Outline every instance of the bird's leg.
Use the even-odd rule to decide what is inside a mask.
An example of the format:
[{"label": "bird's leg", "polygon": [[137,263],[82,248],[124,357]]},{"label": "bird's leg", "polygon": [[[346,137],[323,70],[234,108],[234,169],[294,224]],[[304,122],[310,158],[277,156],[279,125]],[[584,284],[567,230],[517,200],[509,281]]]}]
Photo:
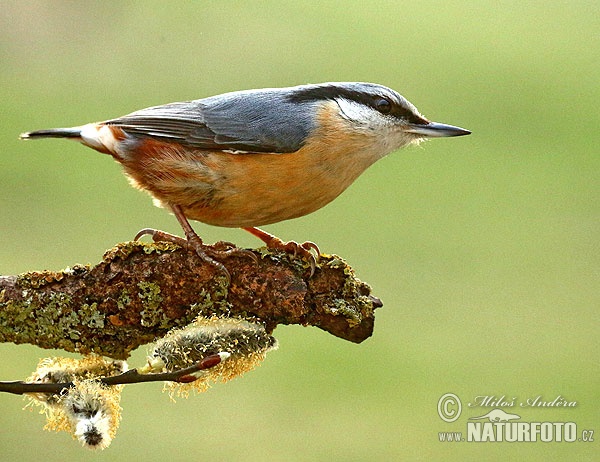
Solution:
[{"label": "bird's leg", "polygon": [[185,239],[166,232],[149,228],[142,229],[136,236],[134,240],[138,240],[142,235],[150,235],[155,242],[160,241],[172,242],[182,247],[193,250],[201,259],[214,266],[226,275],[229,282],[231,281],[230,273],[223,264],[215,260],[213,257],[222,258],[234,255],[250,257],[256,262],[258,261],[256,255],[250,251],[244,249],[214,250],[209,248],[204,245],[202,240],[195,231],[194,231],[179,205],[170,204],[171,209],[181,226],[185,234]]},{"label": "bird's leg", "polygon": [[[294,257],[299,256],[307,260],[310,265],[310,277],[312,277],[316,269],[320,251],[317,245],[313,242],[308,241],[301,244],[294,241],[285,242],[273,235],[255,227],[244,227],[243,229],[247,231],[264,242],[268,248],[285,251],[284,252],[293,254]],[[316,252],[316,258],[314,253],[312,251]]]}]

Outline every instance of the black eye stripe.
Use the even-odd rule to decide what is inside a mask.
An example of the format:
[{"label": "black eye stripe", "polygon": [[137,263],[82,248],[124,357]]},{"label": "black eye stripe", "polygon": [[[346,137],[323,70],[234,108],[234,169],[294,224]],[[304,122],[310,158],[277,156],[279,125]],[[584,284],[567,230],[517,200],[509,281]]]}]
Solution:
[{"label": "black eye stripe", "polygon": [[297,92],[290,97],[291,101],[298,102],[313,101],[340,98],[340,97],[366,105],[378,110],[376,102],[384,98],[382,96],[356,91],[341,87],[331,86],[325,86],[319,87],[308,88]]},{"label": "black eye stripe", "polygon": [[[289,99],[294,102],[305,102],[322,100],[340,98],[340,97],[366,105],[383,114],[407,121],[411,123],[424,123],[424,119],[416,114],[408,108],[396,102],[386,95],[376,94],[357,91],[347,88],[330,85],[325,86],[320,86],[310,87],[297,91]],[[379,103],[383,100],[389,102],[390,106],[389,110],[379,107]]]}]

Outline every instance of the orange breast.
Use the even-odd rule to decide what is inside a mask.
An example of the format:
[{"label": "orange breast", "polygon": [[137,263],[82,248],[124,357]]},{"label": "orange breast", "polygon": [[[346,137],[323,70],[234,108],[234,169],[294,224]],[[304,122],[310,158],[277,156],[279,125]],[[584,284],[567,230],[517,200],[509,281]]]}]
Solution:
[{"label": "orange breast", "polygon": [[179,145],[148,139],[143,141],[127,159],[118,159],[135,185],[150,192],[161,205],[171,203],[180,205],[188,218],[217,226],[234,227],[260,226],[305,215],[322,207],[337,197],[370,165],[379,158],[369,152],[370,141],[367,135],[350,132],[338,119],[331,118],[326,110],[320,114],[320,129],[299,151],[284,154],[232,153],[220,151],[203,151]]}]

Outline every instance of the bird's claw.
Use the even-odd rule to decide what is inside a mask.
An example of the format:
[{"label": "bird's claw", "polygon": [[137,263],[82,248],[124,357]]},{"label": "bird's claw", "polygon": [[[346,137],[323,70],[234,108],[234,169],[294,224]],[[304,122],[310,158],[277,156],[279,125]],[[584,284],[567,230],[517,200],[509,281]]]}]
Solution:
[{"label": "bird's claw", "polygon": [[255,254],[248,250],[233,248],[225,250],[215,249],[204,245],[198,234],[190,235],[187,239],[162,231],[150,228],[146,228],[139,231],[133,240],[139,240],[142,236],[147,235],[151,236],[154,242],[168,242],[173,243],[189,250],[193,250],[202,260],[215,267],[224,274],[229,285],[231,281],[231,275],[225,266],[217,260],[232,256],[238,256],[251,258],[256,263],[258,263],[258,259]]},{"label": "bird's claw", "polygon": [[310,273],[309,278],[311,278],[314,274],[318,265],[318,261],[320,254],[320,248],[313,242],[308,241],[301,244],[294,241],[285,242],[273,235],[256,227],[244,227],[243,229],[247,231],[263,241],[268,248],[282,251],[296,257],[300,256],[308,262],[310,267]]},{"label": "bird's claw", "polygon": [[143,236],[147,235],[151,236],[154,242],[169,242],[180,246],[186,248],[189,241],[181,237],[162,231],[151,228],[144,228],[138,232],[134,238],[134,242],[140,240]]},{"label": "bird's claw", "polygon": [[[219,241],[212,247],[206,247],[206,253],[216,256],[217,258],[234,257],[250,258],[255,264],[259,264],[259,259],[253,251],[246,249],[237,248],[234,244],[221,241]],[[222,250],[218,247],[231,247],[224,250]]]},{"label": "bird's claw", "polygon": [[294,241],[284,242],[278,239],[279,242],[273,241],[269,242],[267,246],[272,249],[281,250],[289,254],[292,254],[294,258],[299,257],[307,261],[310,268],[309,278],[312,278],[316,270],[320,253],[320,249],[314,242],[308,241],[300,243]]}]

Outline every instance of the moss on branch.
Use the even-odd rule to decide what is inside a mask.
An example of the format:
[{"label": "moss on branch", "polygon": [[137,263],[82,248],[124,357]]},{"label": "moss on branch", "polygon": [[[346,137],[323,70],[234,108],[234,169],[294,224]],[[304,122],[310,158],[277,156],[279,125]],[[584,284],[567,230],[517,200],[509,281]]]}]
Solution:
[{"label": "moss on branch", "polygon": [[[46,271],[25,273],[17,276],[0,276],[0,342],[31,343],[44,348],[56,348],[84,354],[94,353],[124,360],[135,348],[163,336],[171,329],[189,324],[199,315],[237,316],[261,323],[270,331],[280,324],[298,324],[315,326],[341,338],[358,343],[372,335],[375,309],[382,306],[380,300],[370,295],[370,287],[356,278],[352,269],[338,256],[320,255],[319,267],[313,277],[308,276],[305,263],[281,252],[262,249],[252,251],[258,256],[258,263],[247,257],[232,255],[221,260],[231,275],[231,284],[214,265],[207,264],[193,253],[170,243],[126,242],[106,251],[102,261],[93,267],[77,265],[58,272]],[[232,244],[218,243],[214,247],[219,250],[229,250]]]}]

